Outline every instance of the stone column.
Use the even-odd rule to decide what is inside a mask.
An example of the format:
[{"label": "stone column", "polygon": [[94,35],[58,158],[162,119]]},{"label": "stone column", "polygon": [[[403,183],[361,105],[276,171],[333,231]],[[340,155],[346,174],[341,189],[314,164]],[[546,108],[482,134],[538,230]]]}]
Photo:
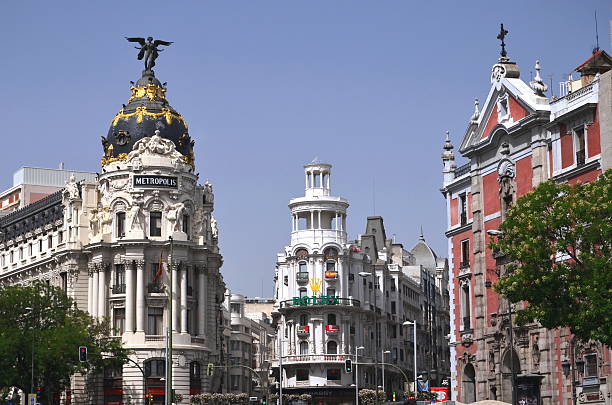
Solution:
[{"label": "stone column", "polygon": [[126,285],[125,304],[125,329],[127,333],[134,333],[134,311],[135,313],[134,302],[135,289],[134,282],[134,268],[133,264],[129,262],[125,262],[125,281]]},{"label": "stone column", "polygon": [[144,273],[145,269],[145,260],[137,260],[136,263],[136,332],[140,332],[144,333],[145,305]]},{"label": "stone column", "polygon": [[88,288],[87,309],[89,314],[92,315],[93,292],[93,281],[94,267],[92,263],[90,263],[88,267]]},{"label": "stone column", "polygon": [[106,282],[106,270],[108,266],[107,264],[102,264],[99,271],[98,281],[99,285],[98,290],[98,298],[97,307],[98,305],[97,315],[101,318],[106,316],[106,293],[107,289]]},{"label": "stone column", "polygon": [[99,264],[95,264],[93,270],[92,292],[91,309],[92,309],[91,314],[94,318],[98,316],[98,299],[99,283],[98,285],[99,277],[98,273],[99,269]]},{"label": "stone column", "polygon": [[178,290],[179,286],[178,273],[178,269],[179,265],[174,263],[172,265],[172,292],[173,290],[172,301],[173,310],[172,329],[174,331],[178,331],[179,321],[180,321],[179,314],[179,304],[178,300],[179,292]]},{"label": "stone column", "polygon": [[206,292],[206,275],[204,267],[200,266],[196,266],[194,271],[197,271],[198,277],[198,309],[197,313],[198,325],[198,336],[205,337],[206,315],[206,304],[205,300],[207,295]]},{"label": "stone column", "polygon": [[180,309],[181,327],[180,329],[181,333],[186,334],[187,332],[187,272],[189,271],[189,267],[185,264],[180,270]]}]

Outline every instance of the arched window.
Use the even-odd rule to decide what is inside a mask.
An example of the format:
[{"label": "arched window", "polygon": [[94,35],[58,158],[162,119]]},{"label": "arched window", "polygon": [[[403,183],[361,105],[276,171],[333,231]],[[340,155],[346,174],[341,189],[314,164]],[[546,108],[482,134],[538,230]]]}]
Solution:
[{"label": "arched window", "polygon": [[190,363],[190,395],[196,395],[201,393],[201,365],[198,361],[194,361]]},{"label": "arched window", "polygon": [[306,314],[301,314],[299,320],[299,324],[302,326],[308,325],[308,315]]},{"label": "arched window", "polygon": [[299,343],[299,347],[300,355],[305,355],[309,354],[309,346],[308,342],[304,341],[302,341]]},{"label": "arched window", "polygon": [[337,342],[333,341],[329,341],[327,344],[327,354],[338,354]]},{"label": "arched window", "polygon": [[331,313],[327,315],[327,324],[330,325],[336,325],[336,314],[332,313]]},{"label": "arched window", "polygon": [[165,377],[165,363],[166,363],[164,359],[152,359],[145,362],[145,375],[150,378],[158,378]]},{"label": "arched window", "polygon": [[324,250],[324,256],[325,260],[329,261],[330,260],[334,261],[337,260],[338,256],[338,251],[337,249],[332,247],[329,247]]}]

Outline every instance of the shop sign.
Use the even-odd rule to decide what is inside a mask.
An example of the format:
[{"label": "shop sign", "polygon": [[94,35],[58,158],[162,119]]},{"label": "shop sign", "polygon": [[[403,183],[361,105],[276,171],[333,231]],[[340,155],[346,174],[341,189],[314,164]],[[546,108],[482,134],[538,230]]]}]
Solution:
[{"label": "shop sign", "polygon": [[178,184],[177,177],[171,176],[149,175],[135,175],[133,179],[133,186],[141,188],[143,187],[162,188],[177,188]]},{"label": "shop sign", "polygon": [[325,305],[339,305],[339,296],[305,296],[303,297],[293,297],[293,305],[296,306]]}]

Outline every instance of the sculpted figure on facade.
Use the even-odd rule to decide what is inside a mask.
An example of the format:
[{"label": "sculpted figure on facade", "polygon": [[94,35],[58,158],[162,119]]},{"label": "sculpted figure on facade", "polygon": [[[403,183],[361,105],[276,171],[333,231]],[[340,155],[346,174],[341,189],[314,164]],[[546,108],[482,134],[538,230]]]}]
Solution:
[{"label": "sculpted figure on facade", "polygon": [[135,143],[132,151],[128,154],[127,161],[129,162],[136,158],[146,154],[154,154],[167,156],[176,159],[181,159],[183,155],[176,150],[175,144],[171,140],[162,138],[159,130],[156,130],[154,135],[151,137],[145,137]]},{"label": "sculpted figure on facade", "polygon": [[204,184],[204,202],[210,204],[214,203],[214,198],[213,187],[211,183],[210,183],[208,179],[207,178]]},{"label": "sculpted figure on facade", "polygon": [[171,224],[171,228],[175,231],[182,231],[182,220],[183,214],[185,210],[185,204],[181,202],[169,205],[167,209],[167,219]]},{"label": "sculpted figure on facade", "polygon": [[206,216],[203,207],[196,207],[194,211],[194,216],[192,232],[193,236],[203,236],[205,232],[206,226]]},{"label": "sculpted figure on facade", "polygon": [[111,229],[112,217],[109,206],[103,206],[102,210],[98,214],[99,219],[100,223],[100,230],[103,235],[106,235],[111,233]]},{"label": "sculpted figure on facade", "polygon": [[99,225],[98,210],[96,209],[91,209],[88,216],[89,222],[89,237],[90,241],[93,241],[97,236],[99,232]]},{"label": "sculpted figure on facade", "polygon": [[75,200],[80,198],[79,190],[74,175],[71,175],[69,179],[66,183],[63,193],[64,198],[71,202]]},{"label": "sculpted figure on facade", "polygon": [[132,204],[128,213],[128,225],[130,230],[135,231],[143,230],[143,217],[140,204],[136,202]]},{"label": "sculpted figure on facade", "polygon": [[218,225],[216,219],[211,214],[211,226],[212,238],[214,239],[218,239],[219,230],[218,229]]}]

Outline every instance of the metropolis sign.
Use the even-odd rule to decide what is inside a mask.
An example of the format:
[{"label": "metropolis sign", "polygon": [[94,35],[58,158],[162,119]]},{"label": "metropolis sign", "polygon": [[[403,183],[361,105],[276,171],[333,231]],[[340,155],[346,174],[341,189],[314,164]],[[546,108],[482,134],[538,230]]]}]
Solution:
[{"label": "metropolis sign", "polygon": [[293,305],[296,306],[323,305],[339,305],[339,296],[305,296],[303,297],[293,297]]},{"label": "metropolis sign", "polygon": [[150,175],[135,175],[133,178],[133,187],[142,187],[165,188],[177,188],[178,184],[177,177],[170,176]]}]

